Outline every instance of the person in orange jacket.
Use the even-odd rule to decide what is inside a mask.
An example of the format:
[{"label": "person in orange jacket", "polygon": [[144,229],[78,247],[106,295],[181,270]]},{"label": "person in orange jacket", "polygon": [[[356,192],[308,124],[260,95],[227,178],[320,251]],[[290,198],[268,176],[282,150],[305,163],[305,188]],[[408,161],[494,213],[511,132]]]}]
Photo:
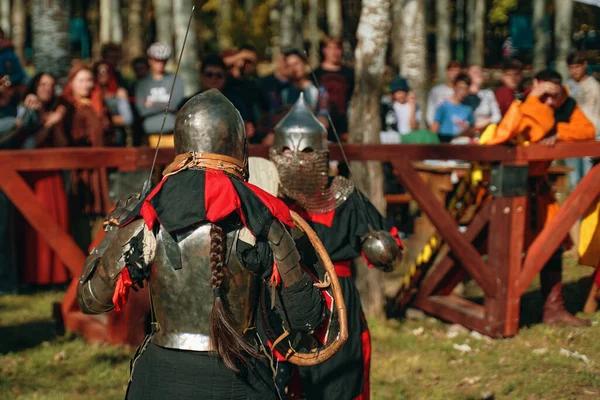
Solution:
[{"label": "person in orange jacket", "polygon": [[[575,100],[569,96],[562,84],[561,76],[554,70],[544,70],[535,75],[532,89],[523,103],[515,100],[491,138],[485,144],[498,144],[513,140],[545,143],[551,147],[558,141],[593,140],[595,136],[595,128],[582,111]],[[578,318],[568,312],[564,307],[562,295],[562,257],[563,249],[559,248],[540,273],[541,289],[545,301],[544,305],[543,320],[545,324],[578,326],[589,325],[589,321]],[[536,235],[553,216],[558,207],[550,186],[544,178],[531,180],[530,191],[535,191],[536,195],[530,204],[532,211],[529,215],[536,220],[530,240]],[[545,172],[550,165],[550,162],[530,164],[530,174],[535,170]]]}]

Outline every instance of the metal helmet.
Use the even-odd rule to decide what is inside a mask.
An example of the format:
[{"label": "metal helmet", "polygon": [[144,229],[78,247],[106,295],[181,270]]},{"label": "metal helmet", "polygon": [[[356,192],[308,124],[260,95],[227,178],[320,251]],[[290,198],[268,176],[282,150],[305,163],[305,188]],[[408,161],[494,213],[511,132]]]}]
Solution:
[{"label": "metal helmet", "polygon": [[174,133],[174,140],[175,150],[178,155],[192,151],[224,155],[234,158],[246,165],[247,159],[247,145],[243,119],[239,112],[227,98],[218,89],[211,89],[194,96],[181,108],[176,117]]},{"label": "metal helmet", "polygon": [[275,135],[275,139],[272,147],[280,151],[286,148],[288,148],[294,152],[301,152],[309,149],[327,151],[327,130],[323,124],[317,119],[310,108],[305,101],[303,92],[291,109],[279,123],[274,127]]},{"label": "metal helmet", "polygon": [[334,209],[337,205],[336,198],[329,184],[329,153],[327,145],[327,130],[319,121],[306,103],[302,92],[299,98],[289,112],[275,127],[275,138],[274,143],[270,150],[270,158],[277,167],[280,178],[280,193],[289,198],[294,200],[305,209],[312,211],[326,212]]}]

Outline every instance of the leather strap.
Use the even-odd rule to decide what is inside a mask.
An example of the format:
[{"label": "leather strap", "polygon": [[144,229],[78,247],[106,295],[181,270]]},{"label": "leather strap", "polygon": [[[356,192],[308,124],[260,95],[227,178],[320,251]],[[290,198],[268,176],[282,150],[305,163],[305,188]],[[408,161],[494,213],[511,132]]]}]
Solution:
[{"label": "leather strap", "polygon": [[238,160],[232,157],[218,154],[198,152],[191,151],[191,152],[181,154],[175,157],[174,161],[163,171],[163,176],[171,175],[180,171],[193,168],[220,170],[237,177],[243,180],[247,180],[248,176],[247,166],[243,164]]}]

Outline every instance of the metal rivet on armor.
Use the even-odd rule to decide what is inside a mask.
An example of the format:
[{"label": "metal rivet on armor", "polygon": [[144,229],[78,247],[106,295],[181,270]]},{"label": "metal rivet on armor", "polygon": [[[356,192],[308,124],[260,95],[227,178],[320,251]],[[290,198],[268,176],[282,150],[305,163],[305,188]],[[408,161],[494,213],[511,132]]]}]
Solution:
[{"label": "metal rivet on armor", "polygon": [[503,211],[504,213],[505,214],[511,213],[510,212],[510,207],[505,207]]}]

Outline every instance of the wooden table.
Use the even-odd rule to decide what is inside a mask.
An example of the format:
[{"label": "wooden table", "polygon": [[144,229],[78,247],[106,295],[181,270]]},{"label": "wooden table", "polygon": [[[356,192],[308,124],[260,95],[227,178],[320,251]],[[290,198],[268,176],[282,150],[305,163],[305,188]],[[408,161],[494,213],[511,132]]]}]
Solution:
[{"label": "wooden table", "polygon": [[[590,156],[600,157],[600,142],[558,143],[552,148],[540,145],[533,145],[525,147],[457,145],[346,145],[346,154],[351,161],[376,160],[390,162],[398,171],[401,182],[443,238],[449,249],[447,256],[424,281],[417,295],[417,305],[429,313],[494,337],[511,336],[518,332],[520,299],[534,277],[542,268],[567,234],[569,229],[596,199],[600,193],[600,166],[593,167],[566,200],[557,215],[541,232],[528,249],[524,249],[525,221],[527,195],[512,196],[496,195],[478,212],[463,235],[459,232],[457,224],[440,203],[438,196],[424,181],[421,174],[412,166],[413,161],[436,159],[456,159],[491,163],[496,167],[526,167],[534,162],[563,158]],[[116,318],[101,319],[81,314],[76,303],[76,288],[85,256],[68,232],[63,231],[43,210],[42,206],[19,172],[24,171],[54,171],[85,168],[118,168],[123,171],[150,168],[153,154],[152,149],[120,148],[63,148],[26,151],[0,151],[0,187],[31,225],[59,256],[74,277],[62,302],[61,311],[65,326],[72,331],[83,333],[86,337],[107,340],[109,331],[114,339],[125,342],[132,334],[131,329],[115,322]],[[439,295],[438,286],[448,275],[452,275],[455,266],[462,268],[476,281],[485,293],[483,306],[456,297]],[[472,243],[487,225],[488,254],[485,262]],[[174,149],[161,149],[158,158],[159,164],[168,164],[174,157]],[[268,147],[251,146],[249,155],[268,157]],[[338,147],[331,146],[332,159],[341,159]]]}]

